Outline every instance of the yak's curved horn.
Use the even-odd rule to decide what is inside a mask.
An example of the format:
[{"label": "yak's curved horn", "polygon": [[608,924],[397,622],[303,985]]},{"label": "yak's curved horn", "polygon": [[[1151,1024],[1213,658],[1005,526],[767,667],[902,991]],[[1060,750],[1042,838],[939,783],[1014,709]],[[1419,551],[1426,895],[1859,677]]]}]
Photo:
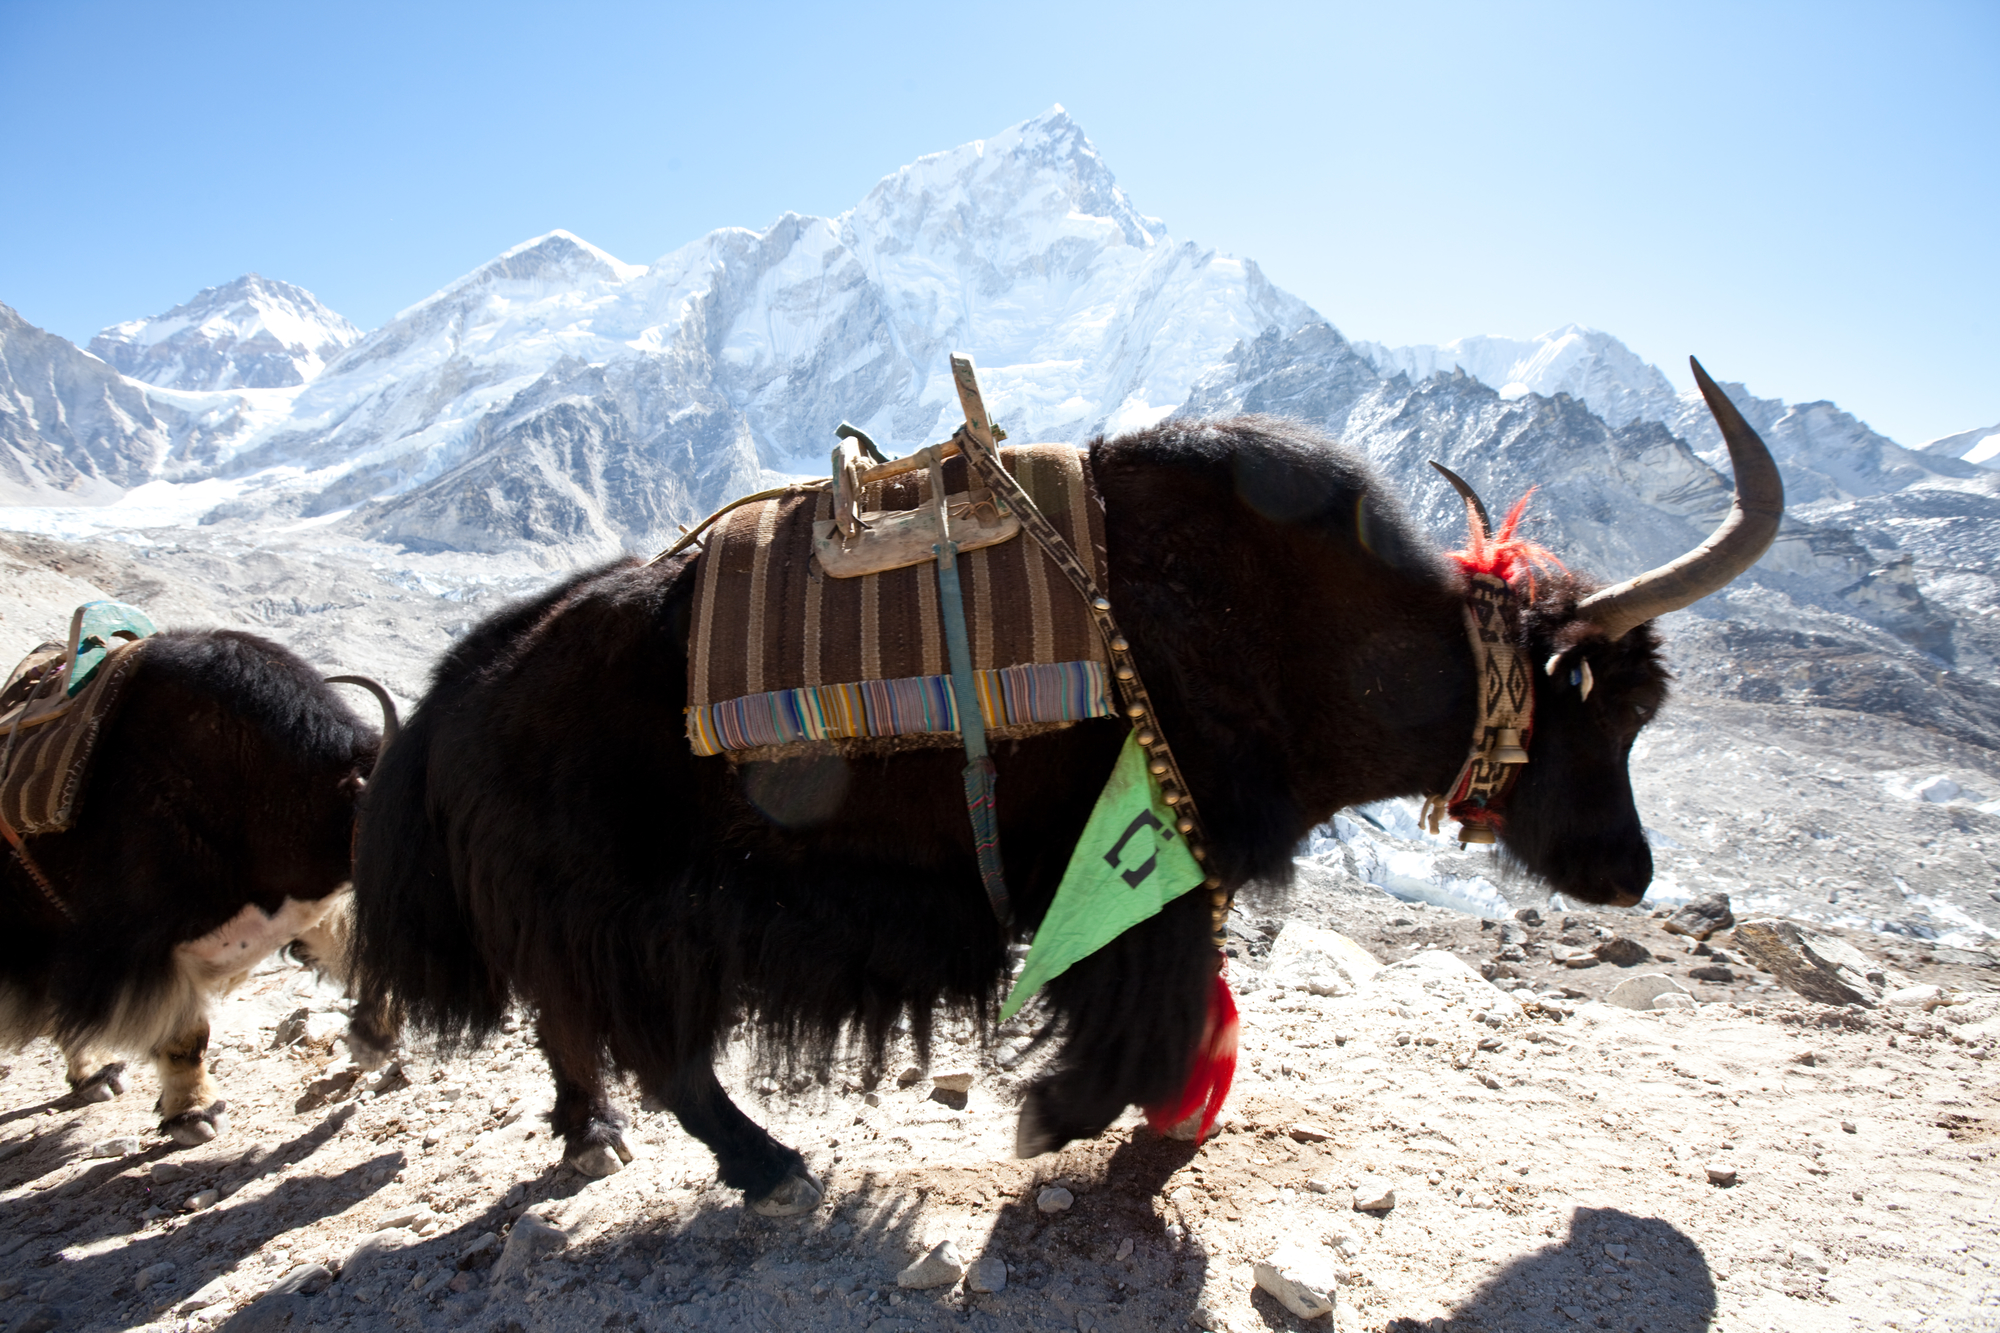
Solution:
[{"label": "yak's curved horn", "polygon": [[1488,513],[1482,501],[1473,487],[1452,470],[1435,460],[1430,460],[1430,465],[1444,476],[1465,502],[1469,522],[1475,520],[1481,536],[1490,535],[1492,530]]},{"label": "yak's curved horn", "polygon": [[382,750],[394,741],[399,730],[399,721],[397,709],[386,689],[377,682],[367,677],[355,675],[342,675],[324,678],[326,683],[355,685],[365,689],[374,695],[382,711],[384,720]]},{"label": "yak's curved horn", "polygon": [[1778,468],[1763,441],[1694,358],[1689,357],[1696,382],[1727,443],[1736,483],[1732,509],[1719,527],[1699,547],[1668,564],[1587,596],[1578,606],[1576,614],[1598,626],[1607,638],[1616,640],[1641,623],[1686,606],[1723,587],[1754,564],[1775,539],[1783,515],[1784,495]]}]

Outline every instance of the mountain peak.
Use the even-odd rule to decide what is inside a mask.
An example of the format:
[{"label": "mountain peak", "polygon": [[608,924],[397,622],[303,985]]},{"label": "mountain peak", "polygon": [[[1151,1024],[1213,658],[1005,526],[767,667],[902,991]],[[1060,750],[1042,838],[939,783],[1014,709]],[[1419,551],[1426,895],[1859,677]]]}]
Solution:
[{"label": "mountain peak", "polygon": [[87,349],[128,377],[162,387],[189,390],[290,387],[311,381],[335,355],[361,337],[360,331],[305,289],[252,272],[203,291],[161,315],[119,323],[97,333]]},{"label": "mountain peak", "polygon": [[925,156],[886,177],[842,220],[859,233],[912,235],[932,231],[962,231],[974,220],[988,233],[1009,234],[1038,245],[1052,228],[1096,232],[1114,227],[1124,245],[1149,247],[1167,238],[1163,224],[1140,214],[1117,184],[1112,171],[1081,128],[1058,103],[1045,112],[984,139]]}]

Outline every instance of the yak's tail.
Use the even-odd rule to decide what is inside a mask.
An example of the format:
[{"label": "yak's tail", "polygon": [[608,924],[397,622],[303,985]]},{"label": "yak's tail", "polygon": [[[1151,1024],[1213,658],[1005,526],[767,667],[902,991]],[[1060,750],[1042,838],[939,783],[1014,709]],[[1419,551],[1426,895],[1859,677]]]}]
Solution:
[{"label": "yak's tail", "polygon": [[445,835],[430,805],[432,718],[419,710],[380,759],[364,791],[355,842],[354,874],[355,944],[352,978],[359,1011],[391,1015],[453,1047],[476,1045],[497,1028],[510,1003],[508,985],[488,964],[477,943],[454,882]]}]

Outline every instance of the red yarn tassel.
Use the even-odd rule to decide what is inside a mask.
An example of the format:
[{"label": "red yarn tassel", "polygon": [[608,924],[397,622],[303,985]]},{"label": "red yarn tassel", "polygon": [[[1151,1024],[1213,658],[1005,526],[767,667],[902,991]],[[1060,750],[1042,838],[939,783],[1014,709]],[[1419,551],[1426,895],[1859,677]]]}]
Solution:
[{"label": "red yarn tassel", "polygon": [[1174,1100],[1144,1108],[1149,1125],[1162,1135],[1198,1112],[1202,1113],[1196,1143],[1208,1138],[1233,1081],[1237,1058],[1239,1023],[1238,1009],[1224,975],[1218,970],[1210,995],[1209,1010],[1204,1034],[1196,1049],[1188,1081]]}]

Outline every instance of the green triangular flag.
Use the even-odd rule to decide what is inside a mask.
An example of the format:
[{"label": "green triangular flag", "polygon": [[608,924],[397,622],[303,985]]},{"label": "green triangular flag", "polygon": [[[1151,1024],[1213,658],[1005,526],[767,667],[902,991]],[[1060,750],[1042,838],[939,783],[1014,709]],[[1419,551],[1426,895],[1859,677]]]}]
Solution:
[{"label": "green triangular flag", "polygon": [[1175,829],[1173,810],[1165,804],[1147,766],[1145,750],[1128,734],[1114,769],[1095,806],[1050,907],[1034,937],[1029,957],[1003,1008],[1002,1021],[1012,1016],[1041,986],[1134,925],[1159,912],[1169,902],[1203,882],[1205,873]]}]

